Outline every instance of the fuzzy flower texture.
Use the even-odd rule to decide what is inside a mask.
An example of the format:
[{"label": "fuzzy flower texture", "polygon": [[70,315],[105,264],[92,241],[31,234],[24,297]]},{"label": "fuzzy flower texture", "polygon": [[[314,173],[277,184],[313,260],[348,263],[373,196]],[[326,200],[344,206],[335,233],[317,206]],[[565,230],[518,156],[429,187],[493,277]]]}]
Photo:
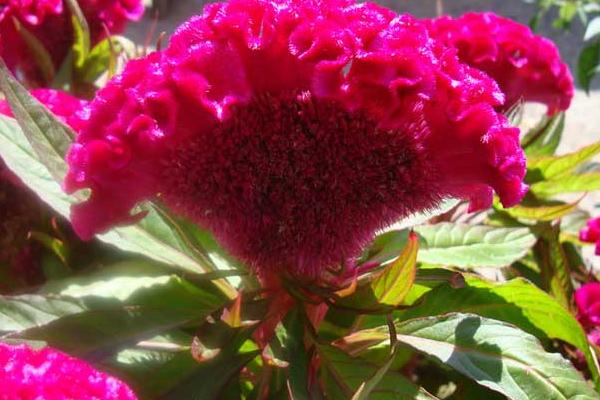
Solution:
[{"label": "fuzzy flower texture", "polygon": [[99,92],[91,104],[90,118],[67,155],[70,168],[64,187],[70,192],[90,187],[90,199],[72,208],[72,224],[81,237],[88,238],[113,226],[135,222],[144,215],[131,213],[135,205],[146,199],[158,199],[180,215],[213,232],[217,239],[231,252],[260,273],[287,273],[307,279],[318,278],[327,267],[352,262],[377,231],[411,213],[433,208],[444,198],[455,197],[469,200],[471,211],[489,207],[495,191],[507,208],[519,202],[524,194],[525,159],[519,144],[519,132],[495,109],[503,104],[504,95],[490,76],[459,61],[456,49],[432,38],[426,23],[368,2],[357,4],[349,0],[235,0],[207,5],[202,15],[191,18],[177,30],[166,49],[129,63],[124,72]]},{"label": "fuzzy flower texture", "polygon": [[545,103],[550,114],[569,108],[574,92],[573,79],[567,65],[561,61],[559,51],[553,42],[547,39],[533,34],[529,27],[491,13],[468,13],[458,18],[442,17],[428,21],[430,31],[433,37],[457,48],[460,60],[485,72],[497,82],[506,96],[505,107],[510,107],[519,101]]},{"label": "fuzzy flower texture", "polygon": [[46,348],[39,350],[34,350],[25,345],[12,346],[0,343],[0,400],[64,400],[68,399],[87,400],[136,400],[136,396],[126,384],[117,379],[102,372],[96,370],[86,363],[51,348]]},{"label": "fuzzy flower texture", "polygon": [[[5,0],[0,3],[0,54],[10,69],[31,81],[40,84],[45,83],[33,51],[25,38],[29,32],[43,45],[50,55],[55,69],[59,68],[72,46],[74,39],[71,15],[64,0]],[[112,34],[117,34],[123,31],[127,21],[137,20],[142,16],[144,9],[143,0],[79,0],[78,3],[89,25],[92,45],[96,44],[106,36],[106,30]]]}]

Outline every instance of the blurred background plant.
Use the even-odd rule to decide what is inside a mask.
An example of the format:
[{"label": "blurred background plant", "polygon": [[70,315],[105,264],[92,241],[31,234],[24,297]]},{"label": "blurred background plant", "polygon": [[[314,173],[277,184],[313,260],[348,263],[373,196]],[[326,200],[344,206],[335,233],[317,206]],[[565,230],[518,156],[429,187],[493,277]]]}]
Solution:
[{"label": "blurred background plant", "polygon": [[583,45],[578,58],[577,71],[578,82],[584,90],[589,91],[591,83],[596,76],[600,73],[600,1],[596,0],[523,0],[528,3],[533,3],[537,5],[538,11],[535,16],[531,19],[530,24],[533,30],[537,30],[548,12],[554,15],[553,27],[562,30],[567,30],[571,29],[572,25],[578,23],[584,27],[584,34],[582,38]]}]

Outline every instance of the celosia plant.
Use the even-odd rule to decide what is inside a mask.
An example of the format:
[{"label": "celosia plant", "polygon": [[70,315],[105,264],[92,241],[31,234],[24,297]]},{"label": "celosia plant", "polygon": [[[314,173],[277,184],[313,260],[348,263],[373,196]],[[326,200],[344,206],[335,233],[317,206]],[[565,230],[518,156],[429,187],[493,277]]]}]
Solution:
[{"label": "celosia plant", "polygon": [[507,207],[516,204],[524,194],[525,161],[518,142],[519,131],[493,110],[504,102],[496,83],[482,73],[459,62],[455,54],[431,39],[424,24],[407,15],[398,17],[390,11],[369,3],[359,6],[347,1],[307,2],[232,1],[208,6],[202,16],[192,18],[175,33],[167,49],[129,64],[123,73],[98,93],[90,108],[90,119],[69,154],[70,171],[65,184],[69,191],[92,188],[90,200],[73,208],[72,220],[75,230],[85,239],[118,224],[135,222],[141,215],[131,215],[133,206],[145,199],[162,199],[171,209],[213,232],[226,249],[260,271],[286,271],[298,277],[318,278],[326,267],[342,263],[351,265],[378,230],[409,214],[434,208],[445,197],[467,198],[473,211],[491,206],[493,190]]},{"label": "celosia plant", "polygon": [[94,369],[87,363],[50,348],[35,350],[25,345],[12,346],[0,343],[0,386],[2,390],[0,398],[8,400],[64,400],[68,399],[89,400],[135,400],[136,396],[125,383],[109,375]]},{"label": "celosia plant", "polygon": [[[11,70],[16,72],[26,78],[43,85],[48,83],[40,66],[39,55],[31,41],[35,40],[43,47],[50,57],[55,69],[59,68],[75,42],[72,18],[66,2],[62,0],[8,0],[2,6],[0,13],[0,54]],[[144,9],[142,0],[82,0],[78,2],[82,12],[88,22],[91,45],[95,44],[106,37],[107,32],[111,34],[117,34],[123,31],[127,21],[138,20],[141,16]]]},{"label": "celosia plant", "polygon": [[549,114],[568,108],[574,93],[573,80],[567,65],[561,59],[557,47],[550,40],[533,34],[529,27],[491,13],[468,13],[458,18],[442,17],[427,21],[433,37],[457,49],[461,61],[485,72],[497,82],[506,96],[505,106],[509,107],[521,100],[541,103],[547,105]]},{"label": "celosia plant", "polygon": [[[87,103],[52,92],[45,108],[0,64],[0,86],[16,118],[0,116],[0,155],[13,172],[59,214],[68,216],[80,237],[98,239],[90,252],[43,236],[41,243],[61,257],[81,257],[42,284],[0,297],[0,338],[41,341],[123,378],[141,399],[496,399],[599,400],[600,372],[596,360],[596,288],[584,284],[598,280],[589,260],[582,258],[579,232],[590,215],[562,195],[600,190],[597,166],[588,161],[600,151],[597,143],[575,153],[557,156],[565,113],[573,90],[569,76],[553,45],[516,24],[490,14],[466,16],[460,30],[455,20],[422,21],[373,4],[339,0],[234,0],[206,5],[202,14],[187,20],[159,50],[128,63]],[[550,112],[538,127],[520,134],[513,102],[518,98],[546,103]],[[439,24],[464,33],[461,44],[431,26]],[[63,373],[53,381],[59,388],[72,383],[72,373]],[[590,241],[595,233],[589,228],[580,238]],[[96,396],[108,395],[105,387]]]}]

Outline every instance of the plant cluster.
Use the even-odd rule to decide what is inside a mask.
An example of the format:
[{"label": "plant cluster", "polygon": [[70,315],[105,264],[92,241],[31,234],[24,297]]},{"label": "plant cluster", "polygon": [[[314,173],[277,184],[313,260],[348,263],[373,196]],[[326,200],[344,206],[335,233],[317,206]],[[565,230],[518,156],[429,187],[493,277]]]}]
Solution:
[{"label": "plant cluster", "polygon": [[[572,76],[554,44],[515,22],[488,12],[421,20],[376,5],[345,0],[233,0],[209,4],[175,31],[167,44],[152,52],[131,50],[124,39],[113,36],[142,12],[140,1],[14,1],[0,19],[0,42],[3,16],[40,28],[47,17],[70,23],[59,49],[31,28],[16,31],[28,46],[19,46],[20,63],[10,63],[11,49],[1,47],[0,88],[6,99],[0,103],[0,234],[0,399],[533,399],[600,399],[600,286],[592,261],[581,254],[592,243],[600,256],[600,220],[579,206],[583,197],[600,189],[600,173],[593,159],[600,151],[600,141],[568,154],[557,154],[574,91]],[[531,101],[546,105],[546,113],[535,127],[524,129],[523,106]],[[107,27],[96,37],[95,24]]]}]

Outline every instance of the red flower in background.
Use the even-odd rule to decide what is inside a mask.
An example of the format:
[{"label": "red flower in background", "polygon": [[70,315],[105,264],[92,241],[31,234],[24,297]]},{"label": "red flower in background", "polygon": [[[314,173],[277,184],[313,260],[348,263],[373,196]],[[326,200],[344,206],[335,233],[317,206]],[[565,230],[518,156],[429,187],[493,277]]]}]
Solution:
[{"label": "red flower in background", "polygon": [[87,363],[50,348],[34,350],[25,345],[11,346],[0,342],[0,399],[11,400],[63,400],[67,399],[88,400],[135,400],[136,396],[126,384],[116,378],[94,369]]},{"label": "red flower in background", "polygon": [[595,254],[600,256],[600,217],[598,218],[590,219],[587,223],[586,227],[580,231],[580,240],[584,242],[591,243],[596,243]]},{"label": "red flower in background", "polygon": [[[31,230],[39,229],[43,223],[44,211],[45,207],[37,196],[24,185],[17,176],[12,173],[0,158],[0,266],[8,265],[12,276],[23,284],[31,285],[40,283],[43,279],[41,271],[41,249],[39,245],[28,240],[28,235]],[[86,117],[86,102],[59,91],[44,89],[32,90],[33,95],[63,121],[72,127],[76,131],[80,130]],[[0,114],[12,116],[10,108],[6,101],[0,101]],[[0,285],[0,292],[5,290]]]},{"label": "red flower in background", "polygon": [[484,74],[459,62],[454,50],[432,40],[424,23],[370,3],[357,4],[347,0],[297,1],[235,0],[207,5],[203,15],[191,18],[176,31],[167,49],[129,63],[124,72],[100,91],[91,105],[90,118],[69,153],[70,170],[64,186],[70,191],[91,187],[90,199],[72,208],[72,223],[81,237],[88,238],[115,225],[134,222],[142,216],[131,214],[133,206],[146,199],[158,198],[178,213],[211,230],[228,250],[260,271],[283,271],[308,278],[318,278],[325,267],[354,259],[378,230],[411,213],[432,208],[445,196],[470,199],[472,210],[490,206],[494,190],[507,207],[519,202],[524,193],[525,159],[519,146],[518,131],[494,110],[504,99],[496,84]]},{"label": "red flower in background", "polygon": [[[50,55],[56,69],[60,66],[71,48],[74,39],[71,16],[67,6],[63,0],[9,0],[0,6],[0,54],[10,69],[16,73],[41,84],[45,83],[32,52],[15,26],[15,21],[32,34],[42,43]],[[124,30],[126,22],[139,19],[144,12],[143,0],[79,0],[79,4],[89,24],[92,44],[96,44],[105,37],[105,26],[111,34],[118,34]]]},{"label": "red flower in background", "polygon": [[588,334],[589,341],[600,347],[600,283],[588,283],[581,286],[576,292],[574,297],[578,312],[576,316]]},{"label": "red flower in background", "polygon": [[497,81],[507,100],[505,106],[510,107],[521,99],[525,101],[538,102],[547,105],[549,114],[568,108],[574,93],[573,80],[567,65],[561,61],[559,51],[553,42],[540,36],[534,35],[528,27],[511,20],[492,13],[468,13],[458,18],[442,17],[427,21],[432,36],[457,49],[461,61],[485,72]]}]

